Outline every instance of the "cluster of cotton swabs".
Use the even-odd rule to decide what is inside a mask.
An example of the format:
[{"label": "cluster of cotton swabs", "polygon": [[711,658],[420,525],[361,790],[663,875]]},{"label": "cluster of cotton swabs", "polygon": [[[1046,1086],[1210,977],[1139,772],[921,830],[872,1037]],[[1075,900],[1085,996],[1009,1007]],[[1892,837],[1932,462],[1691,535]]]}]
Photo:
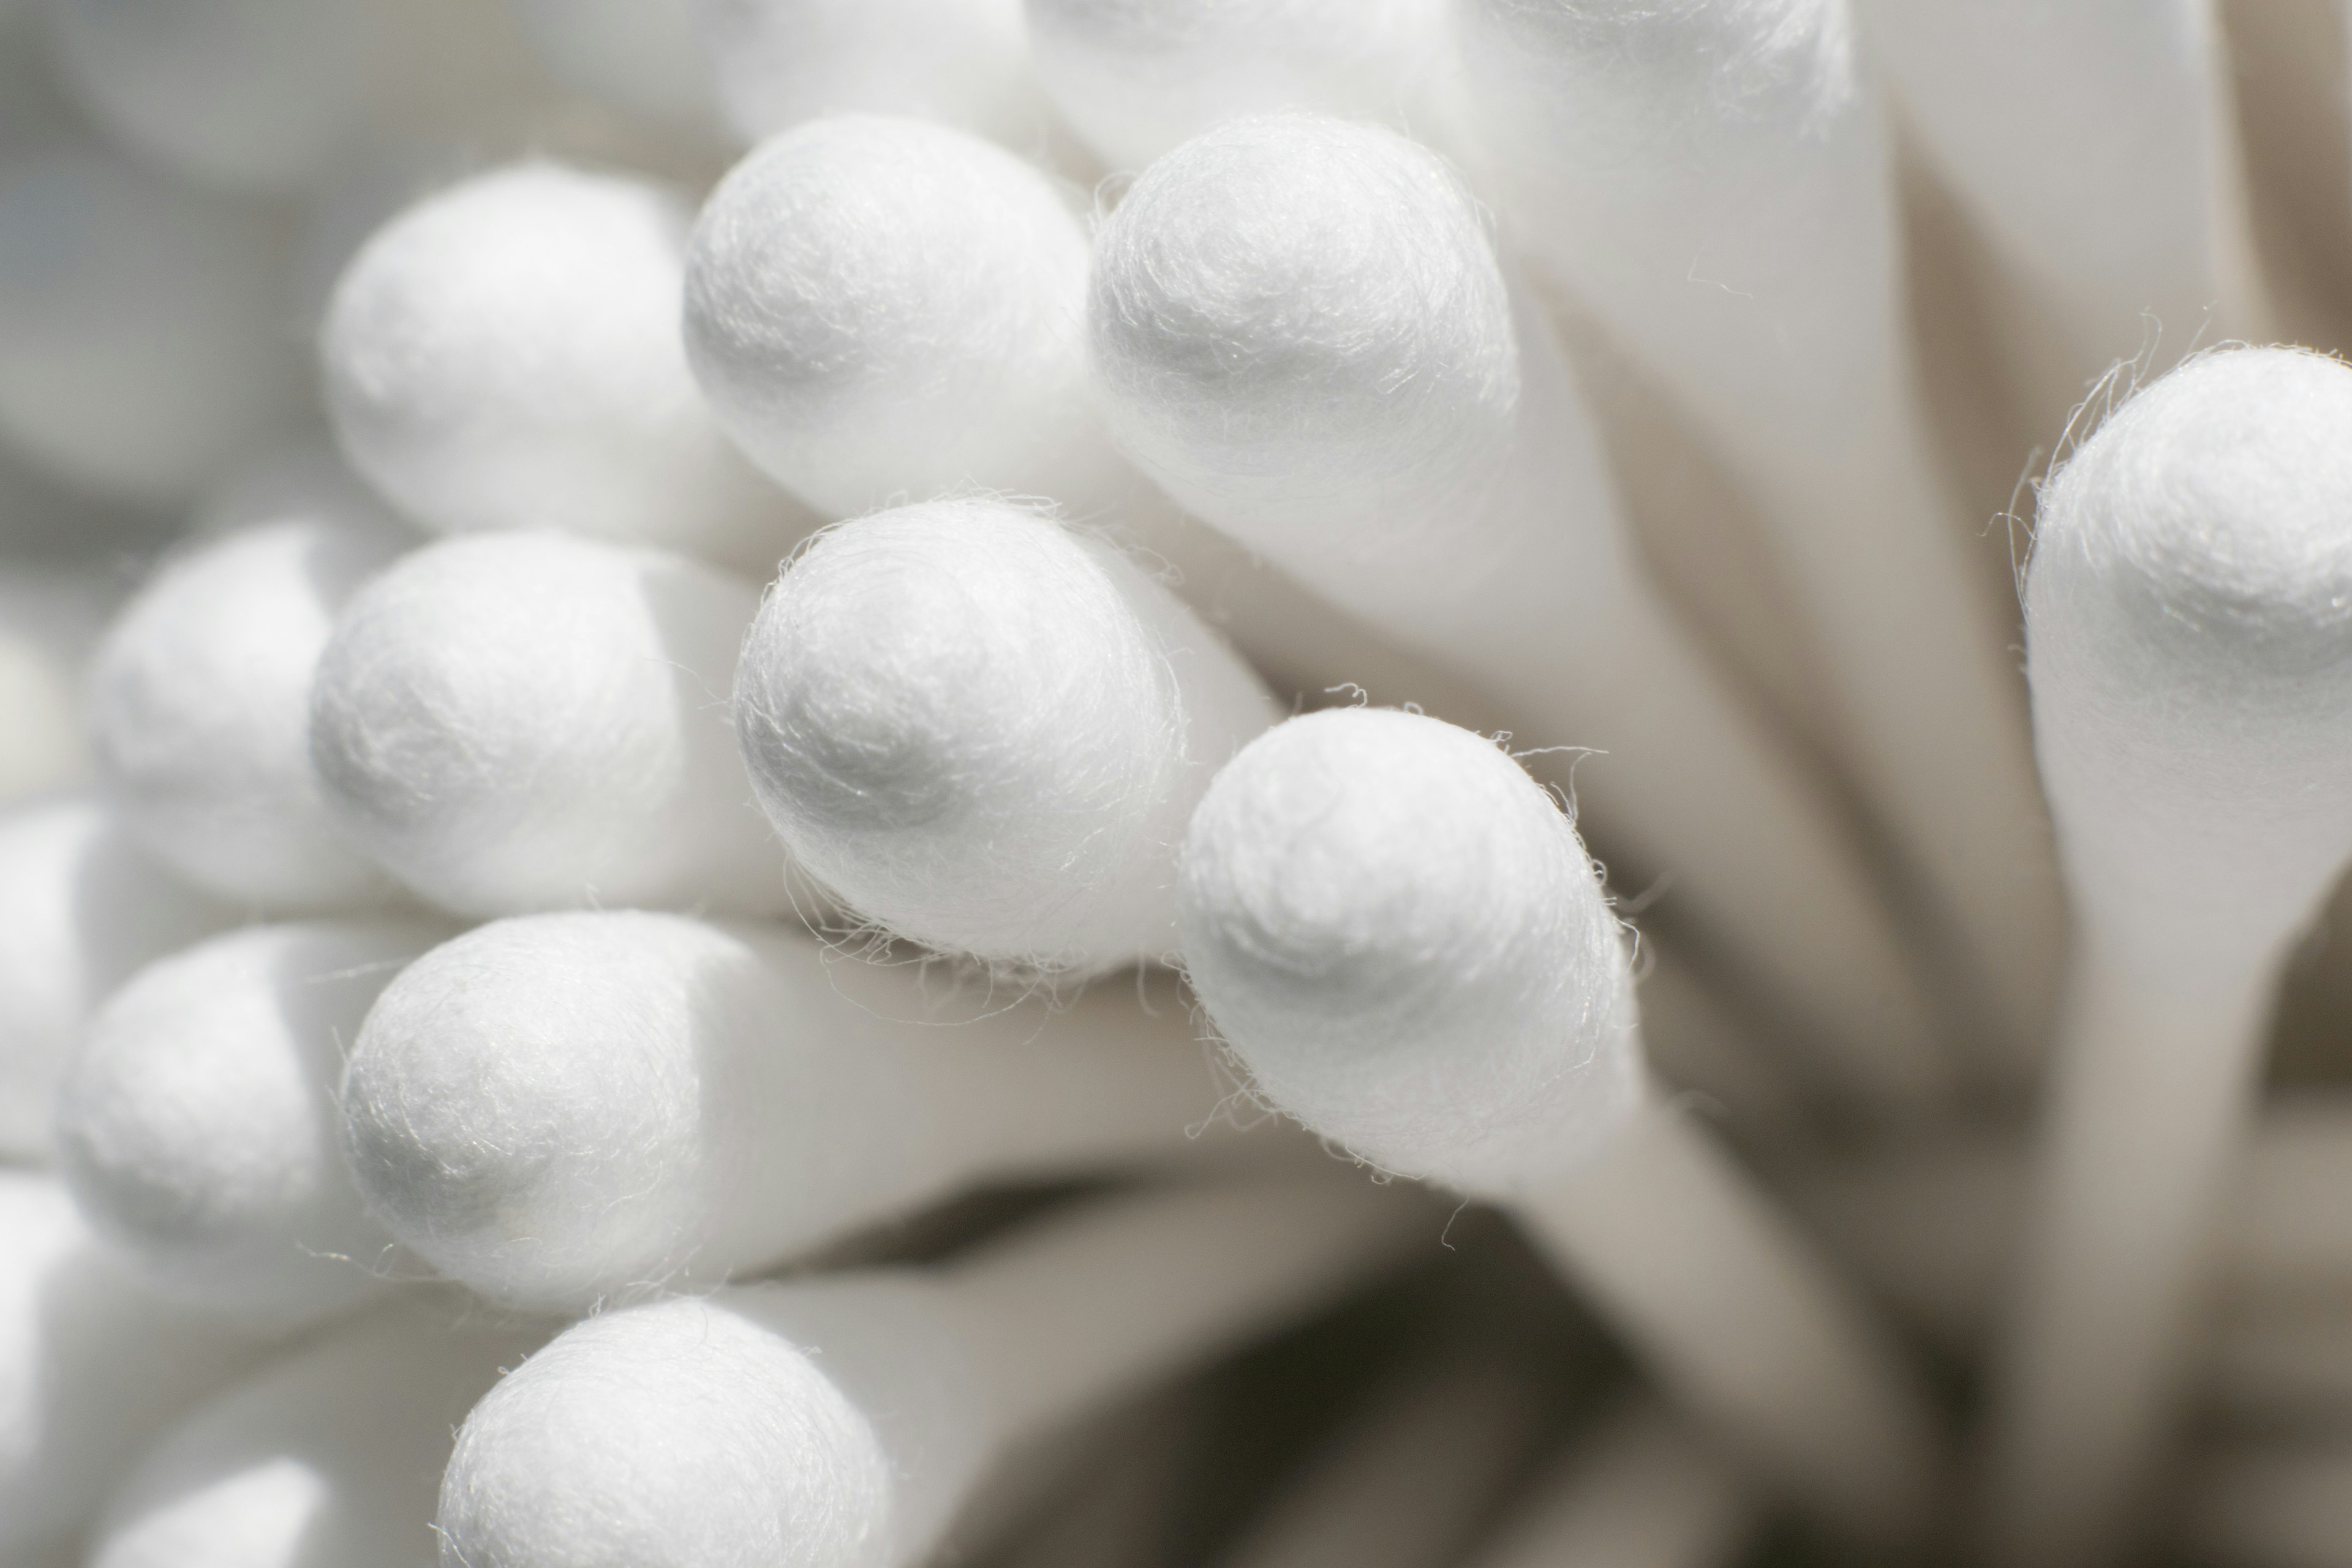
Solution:
[{"label": "cluster of cotton swabs", "polygon": [[2332,0],[0,0],[0,1568],[1730,1568],[1748,1559],[2033,1568],[2352,1565],[2352,1100],[2262,1090],[2271,1019],[2352,852],[2352,370],[2324,353],[2352,313],[2346,22]]}]

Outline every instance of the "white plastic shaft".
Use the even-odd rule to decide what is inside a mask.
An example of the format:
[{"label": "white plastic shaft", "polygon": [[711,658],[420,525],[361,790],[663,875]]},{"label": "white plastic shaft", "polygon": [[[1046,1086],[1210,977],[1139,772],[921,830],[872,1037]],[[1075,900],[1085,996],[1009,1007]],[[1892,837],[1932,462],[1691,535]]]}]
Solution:
[{"label": "white plastic shaft", "polygon": [[1631,1397],[1600,1421],[1527,1488],[1525,1498],[1471,1560],[1472,1568],[1725,1568],[1738,1560],[1759,1525],[1762,1501],[1746,1479],[1689,1431],[1675,1414],[1650,1396]]}]

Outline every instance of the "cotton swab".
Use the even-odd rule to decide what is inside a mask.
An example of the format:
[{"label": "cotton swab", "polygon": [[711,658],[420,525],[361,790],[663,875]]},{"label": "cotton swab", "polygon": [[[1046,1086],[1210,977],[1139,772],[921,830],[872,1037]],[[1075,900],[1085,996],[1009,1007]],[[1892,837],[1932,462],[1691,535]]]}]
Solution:
[{"label": "cotton swab", "polygon": [[688,374],[677,329],[688,213],[678,193],[650,181],[530,162],[488,172],[425,198],[382,229],[361,249],[338,283],[321,333],[322,381],[340,444],[357,469],[415,521],[438,531],[547,527],[677,549],[763,575],[814,521],[743,463],[719,430]]},{"label": "cotton swab", "polygon": [[510,7],[537,56],[559,79],[652,121],[694,133],[718,130],[718,109],[710,66],[702,52],[691,0],[509,0]]},{"label": "cotton swab", "polygon": [[151,507],[183,504],[218,479],[236,455],[279,426],[294,404],[297,362],[284,313],[290,266],[282,235],[264,214],[170,184],[120,158],[85,150],[61,148],[0,167],[0,438],[65,482]]},{"label": "cotton swab", "polygon": [[1028,30],[1043,89],[1087,143],[1113,168],[1140,169],[1178,144],[1224,120],[1305,108],[1402,124],[1418,119],[1444,59],[1444,0],[1249,0],[1245,3],[1200,6],[1179,0],[1025,0]]},{"label": "cotton swab", "polygon": [[1759,1528],[1761,1503],[1745,1479],[1686,1431],[1671,1412],[1649,1397],[1633,1397],[1609,1415],[1527,1489],[1528,1496],[1470,1561],[1472,1568],[1730,1568]]},{"label": "cotton swab", "polygon": [[2352,559],[2341,521],[2352,500],[2352,469],[2338,450],[2352,429],[2352,369],[2296,350],[2245,350],[2194,359],[2124,405],[2044,487],[2024,591],[2037,744],[2078,922],[2074,973],[2011,1336],[1999,1372],[1988,1527],[1994,1547],[2022,1568],[2073,1568],[2118,1551],[2172,1426],[2210,1258],[2212,1231],[2247,1121],[2275,981],[2295,935],[2315,915],[2352,852],[2352,781],[2335,756],[2352,738],[2352,674],[2342,605],[2352,597]]},{"label": "cotton swab", "polygon": [[254,1363],[259,1350],[254,1338],[147,1291],[91,1237],[57,1182],[30,1173],[0,1170],[0,1552],[9,1562],[47,1563],[68,1551],[135,1451],[189,1406]]},{"label": "cotton swab", "polygon": [[[19,559],[0,566],[0,807],[83,783],[91,770],[85,727],[83,689],[89,657],[121,595],[106,574],[78,563],[46,564]],[[0,514],[7,510],[7,498],[0,493]]]},{"label": "cotton swab", "polygon": [[310,748],[331,816],[350,837],[418,893],[459,914],[488,916],[589,902],[774,914],[792,907],[782,858],[751,802],[725,711],[740,639],[757,607],[757,591],[744,579],[682,557],[551,532],[510,532],[446,541],[405,557],[348,602],[319,661],[311,696]]},{"label": "cotton swab", "polygon": [[241,906],[299,912],[347,909],[382,900],[389,887],[382,871],[344,840],[331,821],[309,758],[310,679],[337,612],[354,589],[415,542],[324,452],[305,451],[275,460],[247,476],[210,514],[224,530],[164,565],[111,626],[89,677],[90,729],[110,799],[148,850],[190,881]]},{"label": "cotton swab", "polygon": [[1555,802],[1495,744],[1431,719],[1395,711],[1340,709],[1291,721],[1255,741],[1218,775],[1194,818],[1183,849],[1179,919],[1192,984],[1265,1099],[1381,1168],[1432,1180],[1504,1205],[1674,1393],[1790,1495],[1858,1537],[1889,1542],[1922,1531],[1935,1499],[1939,1443],[1924,1399],[1892,1341],[1707,1138],[1645,1087],[1627,954],[1590,861]]},{"label": "cotton swab", "polygon": [[92,799],[72,796],[16,806],[0,815],[0,1156],[21,1161],[40,1158],[47,1147],[52,1097],[89,1016],[105,995],[142,964],[230,925],[234,912],[178,881],[145,856],[112,813]]},{"label": "cotton swab", "polygon": [[96,122],[138,155],[184,177],[240,192],[278,195],[310,186],[327,174],[340,153],[362,135],[374,104],[373,57],[382,41],[371,0],[131,0],[128,3],[46,0],[43,7],[58,76]]},{"label": "cotton swab", "polygon": [[391,1237],[367,1214],[341,1153],[336,1097],[345,1054],[375,997],[395,973],[446,933],[428,922],[376,919],[256,927],[211,940],[142,970],[99,1010],[58,1093],[54,1137],[60,1173],[95,1230],[122,1249],[156,1289],[260,1328],[298,1329],[344,1310],[381,1288]]},{"label": "cotton swab", "polygon": [[1148,170],[1100,232],[1088,316],[1092,356],[1117,438],[1187,509],[1257,549],[1358,616],[1495,694],[1526,738],[1597,749],[1573,773],[1576,795],[1647,870],[1672,877],[1670,900],[1750,979],[1858,1098],[1916,1110],[1948,1087],[1926,1009],[1850,841],[1788,757],[1705,669],[1639,572],[1605,468],[1564,365],[1528,310],[1517,309],[1476,205],[1438,157],[1391,132],[1319,117],[1236,121],[1201,136]]},{"label": "cotton swab", "polygon": [[861,519],[822,534],[771,592],[748,637],[736,681],[736,731],[761,805],[797,860],[856,910],[895,932],[950,951],[1048,972],[1097,972],[1165,954],[1172,946],[1174,847],[1214,767],[1282,715],[1261,682],[1192,613],[1118,552],[1020,506],[978,498],[919,505]]},{"label": "cotton swab", "polygon": [[546,1327],[461,1318],[451,1304],[411,1300],[341,1328],[199,1405],[150,1447],[111,1495],[84,1559],[89,1568],[301,1568],[331,1563],[339,1568],[424,1568],[438,1557],[432,1523],[438,1481],[459,1423],[502,1374],[545,1342]]},{"label": "cotton swab", "polygon": [[1321,1181],[1291,1186],[1179,1190],[1104,1202],[1034,1226],[933,1273],[880,1272],[730,1289],[600,1315],[572,1328],[503,1382],[467,1418],[443,1483],[439,1521],[448,1554],[477,1568],[653,1560],[686,1568],[777,1560],[819,1568],[887,1568],[923,1560],[986,1470],[1018,1445],[1309,1312],[1401,1252],[1427,1212],[1388,1194]]},{"label": "cotton swab", "polygon": [[1038,1002],[955,1005],[927,997],[919,970],[831,959],[804,933],[617,910],[524,917],[484,927],[436,949],[389,985],[358,1034],[341,1094],[348,1158],[371,1206],[415,1253],[489,1298],[530,1307],[580,1308],[656,1284],[682,1287],[744,1275],[982,1182],[1114,1168],[1175,1156],[1213,1123],[1223,1092],[1178,1003],[1146,1011],[1131,990],[1109,986],[1052,1010]]},{"label": "cotton swab", "polygon": [[2056,980],[2063,928],[2002,624],[1974,601],[1963,519],[1927,435],[1905,332],[1885,134],[1843,0],[1772,5],[1598,6],[1454,0],[1465,64],[1461,96],[1507,225],[1548,279],[1579,300],[1716,442],[1772,530],[1824,656],[1845,763],[1923,881],[1949,967],[1943,1005],[1983,1014],[1978,1029],[2015,1060],[2039,1037]]},{"label": "cotton swab", "polygon": [[800,123],[830,115],[879,113],[936,120],[1024,151],[1043,142],[1046,131],[1045,110],[1032,76],[1019,0],[692,0],[704,51],[727,119],[744,142],[757,142]]}]

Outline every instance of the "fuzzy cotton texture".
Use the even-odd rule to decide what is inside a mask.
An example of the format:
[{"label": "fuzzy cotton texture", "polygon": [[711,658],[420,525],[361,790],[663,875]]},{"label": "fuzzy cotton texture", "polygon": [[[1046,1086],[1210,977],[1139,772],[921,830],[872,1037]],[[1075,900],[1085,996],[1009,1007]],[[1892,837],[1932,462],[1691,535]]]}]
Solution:
[{"label": "fuzzy cotton texture", "polygon": [[1132,481],[1108,447],[1091,406],[1079,342],[1088,243],[1066,195],[1035,167],[967,132],[916,120],[853,114],[814,121],[767,142],[731,171],[705,206],[693,235],[686,284],[686,341],[695,374],[730,435],[762,470],[835,518],[969,486],[1050,496],[1081,517],[1120,499]]},{"label": "fuzzy cotton texture", "polygon": [[350,600],[320,659],[311,698],[310,749],[332,816],[352,837],[418,893],[462,915],[488,916],[591,902],[774,913],[792,907],[782,859],[754,808],[725,710],[741,637],[757,607],[757,590],[739,577],[681,557],[556,533],[510,532],[446,541],[407,556]]},{"label": "fuzzy cotton texture", "polygon": [[573,1326],[499,1384],[467,1416],[443,1479],[439,1515],[445,1562],[472,1568],[579,1568],[584,1564],[660,1564],[662,1568],[887,1568],[918,1560],[934,1544],[979,1468],[978,1416],[964,1351],[932,1290],[912,1276],[871,1275],[735,1289],[603,1314]]},{"label": "fuzzy cotton texture", "polygon": [[1195,816],[1183,847],[1180,918],[1191,980],[1211,1017],[1266,1100],[1381,1167],[1477,1192],[1496,1192],[1572,1168],[1599,1150],[1638,1103],[1642,1072],[1633,994],[1623,935],[1582,846],[1557,804],[1496,744],[1434,720],[1394,710],[1350,709],[1292,719],[1250,745],[1219,775]]},{"label": "fuzzy cotton texture", "polygon": [[220,477],[226,465],[280,424],[294,405],[299,362],[288,311],[291,264],[281,230],[265,214],[176,185],[112,154],[68,148],[0,167],[0,438],[58,478],[121,500],[156,506],[183,504]]},{"label": "fuzzy cotton texture", "polygon": [[197,542],[161,568],[112,625],[89,676],[89,721],[101,774],[123,821],[152,854],[193,882],[238,905],[294,913],[346,909],[379,900],[389,888],[383,872],[344,840],[329,817],[310,763],[308,742],[310,680],[337,613],[354,589],[415,542],[325,453],[298,454],[249,475],[211,514],[226,531]]},{"label": "fuzzy cotton texture", "polygon": [[432,1521],[438,1480],[459,1422],[497,1380],[548,1338],[544,1326],[458,1316],[456,1302],[403,1300],[338,1330],[200,1405],[153,1444],[112,1492],[83,1562],[92,1568],[428,1568],[439,1555]]},{"label": "fuzzy cotton texture", "polygon": [[2043,488],[2024,595],[2038,749],[2072,889],[2085,920],[2131,952],[2185,955],[2204,970],[2220,952],[2265,953],[2314,912],[2352,853],[2352,368],[2303,350],[2241,349],[2206,353],[2144,389],[2106,421]]},{"label": "fuzzy cotton texture", "polygon": [[693,0],[699,34],[726,118],[741,139],[751,142],[818,117],[847,113],[908,115],[953,125],[1026,151],[1044,137],[1046,118],[1032,79],[1019,0]]},{"label": "fuzzy cotton texture", "polygon": [[893,931],[950,952],[1048,970],[1098,971],[1163,952],[1172,944],[1173,847],[1212,771],[1280,713],[1263,687],[1215,633],[1117,551],[1032,510],[991,500],[931,502],[860,519],[822,534],[772,590],[749,636],[736,689],[737,731],[762,806],[800,862],[854,909]]},{"label": "fuzzy cotton texture", "polygon": [[1200,4],[1198,0],[1026,0],[1025,12],[1041,84],[1090,148],[1115,168],[1140,169],[1186,139],[1224,120],[1282,110],[1316,109],[1337,114],[1406,122],[1416,118],[1426,80],[1443,58],[1444,0],[1243,0],[1239,3]]},{"label": "fuzzy cotton texture", "polygon": [[44,11],[60,75],[85,110],[121,143],[184,177],[240,192],[278,195],[316,183],[368,122],[375,87],[371,55],[382,43],[371,0],[46,0]]},{"label": "fuzzy cotton texture", "polygon": [[400,969],[445,933],[425,921],[378,920],[254,927],[208,941],[141,971],[100,1008],[58,1093],[54,1136],[61,1173],[94,1228],[123,1249],[157,1289],[253,1324],[293,1328],[330,1316],[380,1289],[391,1237],[367,1215],[340,1151],[336,1096],[345,1054],[379,992]]},{"label": "fuzzy cotton texture", "polygon": [[415,521],[439,531],[556,527],[606,539],[656,543],[765,574],[812,521],[746,464],[719,432],[687,370],[678,325],[688,212],[679,194],[654,182],[530,162],[488,172],[425,198],[376,233],[342,274],[320,337],[325,394],[340,443],[354,466]]},{"label": "fuzzy cotton texture", "polygon": [[[7,716],[0,731],[0,807],[85,781],[91,766],[86,728],[84,688],[90,655],[120,598],[119,591],[102,572],[85,567],[12,562],[0,568],[0,713]],[[8,511],[11,498],[0,492],[0,515]]]},{"label": "fuzzy cotton texture", "polygon": [[261,1347],[225,1321],[192,1311],[148,1290],[88,1230],[65,1191],[50,1177],[0,1170],[0,1561],[34,1563],[68,1560],[65,1552],[140,1449],[186,1408],[254,1363]]},{"label": "fuzzy cotton texture", "polygon": [[112,813],[95,800],[70,797],[20,805],[0,816],[0,1153],[17,1160],[38,1159],[48,1146],[52,1098],[89,1016],[104,997],[142,965],[230,925],[234,911],[177,880],[148,857]]}]

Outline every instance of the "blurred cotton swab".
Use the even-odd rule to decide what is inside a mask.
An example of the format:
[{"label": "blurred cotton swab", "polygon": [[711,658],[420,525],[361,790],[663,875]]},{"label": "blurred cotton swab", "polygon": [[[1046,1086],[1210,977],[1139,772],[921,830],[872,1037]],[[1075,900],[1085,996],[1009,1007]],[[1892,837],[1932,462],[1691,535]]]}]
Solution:
[{"label": "blurred cotton swab", "polygon": [[[84,781],[91,770],[84,689],[90,656],[121,595],[106,573],[84,564],[11,560],[0,567],[0,807]],[[9,497],[0,493],[0,514],[5,514]]]},{"label": "blurred cotton swab", "polygon": [[2121,1551],[2168,1438],[2192,1352],[2216,1226],[2243,1136],[2277,977],[2295,934],[2313,918],[2352,853],[2352,650],[2343,605],[2352,598],[2352,546],[2342,522],[2352,503],[2352,369],[2295,350],[2242,350],[2194,359],[2124,405],[2043,488],[2025,598],[2037,742],[2078,921],[2073,978],[2016,1308],[1998,1387],[1989,1529],[1992,1548],[2019,1568],[2077,1568]]},{"label": "blurred cotton swab", "polygon": [[1214,1121],[1223,1090],[1173,998],[1147,1014],[1130,988],[1108,986],[1062,1006],[927,1000],[919,969],[829,960],[806,935],[643,912],[551,914],[497,922],[438,948],[391,984],[359,1033],[341,1095],[350,1160],[372,1206],[415,1252],[486,1295],[527,1306],[583,1307],[653,1285],[713,1282],[754,1270],[986,1181],[1086,1172],[1177,1155]]},{"label": "blurred cotton swab", "polygon": [[1527,741],[1595,748],[1573,779],[1601,833],[1622,837],[1644,870],[1672,877],[1670,897],[1821,1054],[1849,1095],[1915,1109],[1946,1087],[1926,1010],[1853,847],[1807,779],[1702,665],[1639,571],[1604,465],[1558,350],[1513,296],[1475,205],[1437,156],[1390,132],[1328,119],[1297,116],[1236,122],[1199,137],[1147,171],[1101,232],[1088,315],[1094,363],[1121,444],[1175,498],[1364,618],[1495,694]]},{"label": "blurred cotton swab", "polygon": [[311,697],[310,745],[331,815],[340,827],[413,889],[458,913],[484,916],[590,902],[769,913],[791,908],[782,857],[767,837],[732,742],[726,705],[740,639],[757,607],[757,590],[744,579],[685,558],[556,533],[516,532],[447,541],[415,552],[373,580],[346,605],[319,664]]},{"label": "blurred cotton swab", "polygon": [[438,1481],[459,1422],[501,1375],[546,1341],[547,1328],[458,1319],[455,1303],[427,1300],[390,1306],[327,1336],[199,1405],[146,1450],[111,1494],[83,1562],[95,1568],[425,1568],[439,1555],[432,1523]]},{"label": "blurred cotton swab", "polygon": [[148,850],[193,882],[237,905],[295,912],[348,908],[381,900],[389,889],[384,874],[343,839],[330,819],[312,770],[308,743],[311,678],[338,609],[356,587],[414,542],[414,535],[394,521],[326,453],[303,452],[251,472],[207,517],[226,530],[165,564],[111,626],[90,676],[90,725],[110,798]]},{"label": "blurred cotton swab", "polygon": [[1348,709],[1290,721],[1252,744],[1217,777],[1184,843],[1180,919],[1192,982],[1265,1099],[1374,1164],[1492,1199],[1512,1213],[1671,1391],[1749,1461],[1829,1521],[1879,1542],[1917,1535],[1936,1499],[1940,1443],[1923,1395],[1893,1342],[1708,1138],[1646,1086],[1623,935],[1580,844],[1554,801],[1495,744],[1433,720],[1394,711]]},{"label": "blurred cotton swab", "polygon": [[736,729],[761,804],[797,860],[861,913],[896,932],[947,950],[1050,972],[1095,973],[1172,949],[1174,847],[1214,768],[1282,714],[1262,684],[1212,630],[1118,552],[1016,505],[976,500],[929,503],[871,516],[828,531],[794,563],[760,610],[736,678]]},{"label": "blurred cotton swab", "polygon": [[730,1289],[604,1314],[570,1330],[507,1379],[468,1416],[444,1480],[439,1518],[447,1552],[476,1568],[650,1561],[697,1568],[782,1560],[816,1568],[890,1568],[924,1560],[988,1469],[1022,1444],[1307,1314],[1397,1255],[1422,1232],[1428,1212],[1395,1194],[1322,1182],[1297,1186],[1181,1190],[1099,1203],[1033,1226],[932,1273],[882,1272]]},{"label": "blurred cotton swab", "polygon": [[343,1310],[380,1288],[390,1236],[368,1215],[341,1154],[336,1098],[344,1056],[376,995],[399,969],[444,933],[425,922],[345,921],[254,928],[211,940],[142,970],[100,1008],[58,1094],[55,1137],[62,1174],[94,1228],[126,1252],[156,1289],[261,1328],[299,1328]]},{"label": "blurred cotton swab", "polygon": [[64,1191],[51,1178],[0,1170],[0,1558],[45,1564],[72,1543],[139,1449],[189,1406],[251,1365],[259,1354],[254,1338],[148,1291],[90,1237]]},{"label": "blurred cotton swab", "polygon": [[1675,1415],[1649,1397],[1636,1397],[1613,1411],[1527,1488],[1527,1494],[1488,1542],[1470,1558],[1470,1568],[1726,1568],[1738,1560],[1760,1523],[1761,1500],[1744,1479],[1687,1432]]},{"label": "blurred cotton swab", "polygon": [[722,436],[688,374],[678,325],[688,212],[678,194],[653,182],[534,163],[492,171],[428,197],[383,227],[362,249],[339,281],[321,334],[324,387],[339,440],[353,465],[415,521],[439,531],[541,527],[674,548],[764,575],[814,521],[749,467]]},{"label": "blurred cotton swab", "polygon": [[688,132],[708,133],[719,130],[716,91],[696,26],[693,0],[508,0],[535,53],[561,80],[658,123]]},{"label": "blurred cotton swab", "polygon": [[2230,1563],[2234,1568],[2346,1568],[2352,1555],[2352,1445],[2338,1434],[2314,1440],[2229,1447],[2201,1457],[2177,1494],[2177,1517],[2168,1521],[2170,1538],[2202,1560]]},{"label": "blurred cotton swab", "polygon": [[1880,115],[1858,61],[1845,0],[1670,6],[1454,0],[1466,63],[1463,96],[1512,235],[1697,419],[1748,488],[1785,555],[1833,686],[1843,760],[1932,892],[1951,1006],[1971,1011],[2015,1053],[2035,1041],[2055,984],[2062,925],[2002,625],[1976,599],[1969,521],[1958,513],[1926,431],[1903,324],[1891,178]]},{"label": "blurred cotton swab", "polygon": [[231,924],[235,912],[179,881],[148,858],[113,814],[94,800],[69,797],[19,805],[0,816],[0,1157],[37,1159],[48,1146],[52,1095],[79,1042],[86,1021],[107,994],[142,965]]}]

